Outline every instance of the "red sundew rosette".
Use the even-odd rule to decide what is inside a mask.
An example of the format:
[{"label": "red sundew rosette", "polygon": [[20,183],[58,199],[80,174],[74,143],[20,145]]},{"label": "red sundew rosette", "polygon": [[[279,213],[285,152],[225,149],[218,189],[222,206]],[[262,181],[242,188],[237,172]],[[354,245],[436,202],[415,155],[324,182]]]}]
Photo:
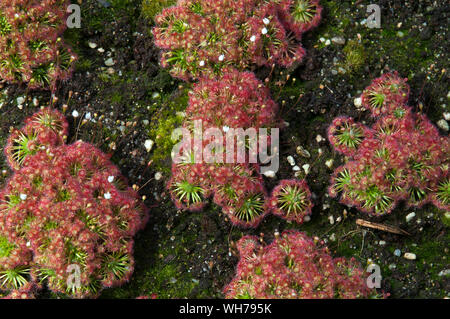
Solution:
[{"label": "red sundew rosette", "polygon": [[333,261],[335,269],[336,276],[334,279],[336,282],[336,291],[339,298],[344,299],[348,299],[365,298],[369,297],[372,293],[371,289],[369,289],[366,283],[366,272],[361,268],[361,264],[353,258],[348,259],[342,258],[335,258]]},{"label": "red sundew rosette", "polygon": [[[50,63],[57,63],[57,54],[54,48],[61,39],[58,38],[63,33],[66,28],[65,20],[68,15],[66,8],[70,2],[63,0],[59,1],[48,1],[33,2],[25,1],[10,2],[3,4],[0,8],[4,15],[12,26],[12,30],[4,38],[5,43],[12,41],[16,46],[5,46],[0,43],[0,51],[6,51],[8,56],[16,53],[22,61],[23,65],[20,71],[20,82],[26,82],[30,89],[40,88],[42,83],[33,83],[33,73],[35,69]],[[77,56],[71,53],[72,58],[70,62],[69,71],[63,70],[55,71],[51,70],[48,75],[50,79],[50,85],[54,85],[59,80],[66,80],[71,76],[73,69],[73,62]],[[0,73],[4,79],[10,82],[17,82],[18,80],[13,72],[5,68],[1,68]],[[33,52],[28,45],[33,41],[43,41],[47,47]],[[42,23],[40,19],[45,16],[46,24]],[[22,28],[23,24],[28,27]]]},{"label": "red sundew rosette", "polygon": [[[14,156],[15,152],[16,140],[20,139],[21,136],[25,136],[31,138],[26,148],[31,152],[31,156],[39,151],[55,147],[62,144],[68,133],[68,124],[67,122],[60,112],[46,108],[33,115],[25,121],[25,126],[19,130],[15,129],[9,137],[4,151],[8,162],[11,168],[17,171],[21,166]],[[51,127],[44,125],[42,121],[39,120],[40,117],[48,117],[46,116],[52,117],[57,125]],[[24,158],[25,162],[29,155]]]},{"label": "red sundew rosette", "polygon": [[[269,90],[263,84],[252,72],[239,72],[234,70],[226,73],[218,79],[204,80],[200,82],[193,88],[193,93],[190,97],[189,106],[186,112],[190,120],[202,119],[206,126],[216,127],[218,123],[223,126],[227,126],[231,128],[253,128],[258,129],[265,126],[269,126],[273,123],[278,107],[276,103],[271,98]],[[203,92],[208,92],[207,98],[203,97]]]},{"label": "red sundew rosette", "polygon": [[[306,216],[310,216],[312,213],[312,207],[314,206],[311,200],[311,193],[307,184],[305,180],[282,180],[273,190],[270,199],[268,200],[268,204],[269,208],[273,214],[282,218],[288,221],[293,221],[298,224],[302,224]],[[281,208],[279,204],[279,196],[285,194],[284,190],[283,190],[286,186],[290,186],[296,189],[300,190],[305,193],[304,199],[305,201],[305,207],[303,211],[293,213],[291,215],[286,211]]]},{"label": "red sundew rosette", "polygon": [[227,188],[235,191],[235,196],[242,196],[246,188],[250,189],[254,188],[255,183],[263,183],[262,177],[259,173],[259,168],[257,165],[237,164],[225,164],[216,166],[214,170],[210,172],[211,183],[211,187],[214,194],[213,199],[214,203],[222,207],[233,205],[235,200],[227,191]]},{"label": "red sundew rosette", "polygon": [[291,65],[294,61],[285,59],[290,55],[290,48],[285,29],[282,23],[278,18],[276,7],[273,5],[264,5],[255,12],[254,16],[248,19],[248,30],[246,33],[246,40],[248,44],[247,52],[252,57],[251,62],[259,66],[271,66],[274,64],[280,64],[284,66]]},{"label": "red sundew rosette", "polygon": [[[191,211],[201,211],[206,206],[208,198],[211,196],[211,192],[208,178],[205,178],[206,174],[206,165],[200,163],[195,164],[191,164],[179,165],[173,164],[172,169],[172,176],[167,184],[167,188],[177,209]],[[185,181],[192,185],[198,186],[202,189],[202,193],[200,195],[202,199],[200,202],[194,203],[188,203],[186,198],[179,199],[175,192],[176,184],[182,182]]]},{"label": "red sundew rosette", "polygon": [[323,8],[320,4],[320,0],[306,0],[314,9],[315,13],[309,22],[302,22],[296,21],[292,14],[292,8],[298,0],[281,0],[279,7],[280,15],[285,22],[287,29],[293,32],[298,40],[301,40],[303,33],[304,33],[318,26],[321,20]]},{"label": "red sundew rosette", "polygon": [[[245,177],[240,185],[234,185],[237,198],[230,198],[228,203],[224,206],[222,206],[222,210],[224,214],[228,217],[231,223],[236,226],[244,228],[256,228],[261,222],[269,212],[265,200],[267,197],[267,193],[261,180],[254,181]],[[260,196],[263,201],[265,201],[261,203],[262,208],[262,212],[255,216],[251,219],[248,218],[242,219],[238,216],[238,210],[242,208],[246,200],[253,196]]]},{"label": "red sundew rosette", "polygon": [[[408,101],[410,88],[408,84],[406,83],[407,79],[400,78],[397,72],[387,73],[376,79],[364,90],[361,96],[363,108],[371,111],[373,117],[377,117],[384,114],[391,114],[396,108],[405,106]],[[383,94],[384,98],[383,105],[380,107],[372,107],[370,101],[372,92]]]},{"label": "red sundew rosette", "polygon": [[341,116],[334,119],[332,123],[329,127],[327,132],[329,141],[333,146],[335,150],[347,156],[351,157],[355,155],[358,150],[359,145],[355,148],[350,147],[344,144],[340,144],[337,136],[341,131],[346,129],[343,125],[348,125],[355,129],[360,129],[364,135],[361,138],[362,141],[366,138],[372,138],[374,134],[373,130],[372,130],[364,125],[359,123],[355,123],[354,118]]}]

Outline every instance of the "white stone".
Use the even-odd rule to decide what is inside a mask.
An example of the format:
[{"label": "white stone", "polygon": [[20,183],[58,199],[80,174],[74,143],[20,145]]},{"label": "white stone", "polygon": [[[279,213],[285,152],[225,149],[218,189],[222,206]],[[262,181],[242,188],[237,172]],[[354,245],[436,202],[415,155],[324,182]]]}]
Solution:
[{"label": "white stone", "polygon": [[333,43],[341,45],[344,45],[346,41],[345,38],[341,37],[333,37],[331,40]]},{"label": "white stone", "polygon": [[293,157],[291,156],[287,156],[287,160],[291,166],[295,166],[295,161]]},{"label": "white stone", "polygon": [[270,170],[265,172],[262,174],[269,178],[275,178],[276,175],[274,171]]},{"label": "white stone", "polygon": [[109,176],[108,178],[108,182],[111,183],[113,182],[115,177],[113,176]]},{"label": "white stone", "polygon": [[405,219],[406,219],[406,221],[407,223],[411,221],[416,215],[415,212],[411,212],[413,213],[408,214]]},{"label": "white stone", "polygon": [[263,28],[261,31],[262,34],[264,35],[268,33],[268,32],[267,28]]},{"label": "white stone", "polygon": [[450,112],[445,112],[444,111],[443,116],[446,121],[450,121]]},{"label": "white stone", "polygon": [[384,246],[386,243],[386,241],[380,240],[379,243],[380,246]]},{"label": "white stone", "polygon": [[95,49],[97,46],[97,44],[93,42],[88,42],[88,44],[91,49]]},{"label": "white stone", "polygon": [[104,194],[104,198],[108,200],[111,199],[111,194],[108,192]]},{"label": "white stone", "polygon": [[328,218],[329,221],[332,226],[335,222],[333,214],[332,216],[331,214]]},{"label": "white stone", "polygon": [[316,136],[316,140],[318,144],[319,143],[323,141],[324,139],[320,134]]},{"label": "white stone", "polygon": [[149,152],[150,152],[154,144],[154,141],[150,139],[147,139],[144,144],[144,146],[148,153]]},{"label": "white stone", "polygon": [[23,202],[24,201],[27,199],[27,195],[25,194],[20,194],[20,198]]},{"label": "white stone", "polygon": [[303,170],[304,170],[306,175],[308,174],[310,169],[310,165],[308,164],[306,164],[302,166]]},{"label": "white stone", "polygon": [[225,56],[223,55],[224,54],[220,55],[218,59],[219,59],[220,63],[221,62],[224,60]]},{"label": "white stone", "polygon": [[271,22],[270,21],[268,18],[264,18],[263,21],[264,24],[267,25]]},{"label": "white stone", "polygon": [[414,260],[416,259],[416,255],[413,253],[405,253],[404,256],[404,258],[410,260]]},{"label": "white stone", "polygon": [[362,106],[362,98],[360,97],[356,98],[354,100],[354,105],[358,108]]},{"label": "white stone", "polygon": [[444,130],[447,131],[449,131],[449,126],[448,122],[444,119],[442,119],[437,122],[438,127],[439,127]]},{"label": "white stone", "polygon": [[25,98],[21,96],[16,99],[18,105],[22,105],[25,101]]},{"label": "white stone", "polygon": [[334,161],[333,159],[330,159],[326,161],[325,164],[327,167],[331,169],[333,167]]},{"label": "white stone", "polygon": [[308,215],[306,215],[303,219],[304,222],[309,222],[311,219],[312,218]]},{"label": "white stone", "polygon": [[253,42],[257,41],[256,40],[256,35],[255,37],[254,35],[250,37],[250,41]]},{"label": "white stone", "polygon": [[77,118],[79,115],[78,111],[76,110],[75,109],[72,113],[72,116],[75,118]]},{"label": "white stone", "polygon": [[155,180],[157,180],[157,181],[161,179],[162,178],[162,174],[159,172],[155,173],[155,177],[154,175]]},{"label": "white stone", "polygon": [[105,63],[106,66],[113,66],[115,63],[113,59],[111,58],[110,58],[106,60]]},{"label": "white stone", "polygon": [[294,172],[295,171],[297,171],[295,172],[300,171],[300,167],[296,165],[292,168]]}]

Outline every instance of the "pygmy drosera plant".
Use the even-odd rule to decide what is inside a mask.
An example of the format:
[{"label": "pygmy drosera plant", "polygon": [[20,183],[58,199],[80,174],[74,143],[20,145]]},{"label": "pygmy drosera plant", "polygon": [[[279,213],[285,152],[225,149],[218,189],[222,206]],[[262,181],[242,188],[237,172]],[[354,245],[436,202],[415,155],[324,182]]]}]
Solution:
[{"label": "pygmy drosera plant", "polygon": [[237,267],[236,275],[231,282],[223,289],[227,299],[276,299],[359,298],[382,297],[374,290],[368,289],[365,273],[355,259],[333,258],[326,247],[320,247],[314,240],[303,233],[295,231],[285,231],[274,239],[270,245],[262,246],[256,236],[245,236],[236,243],[240,254],[240,260]]},{"label": "pygmy drosera plant", "polygon": [[282,180],[273,190],[270,198],[268,202],[273,214],[289,221],[294,221],[299,224],[303,223],[305,217],[311,215],[311,211],[313,206],[311,199],[311,193],[305,180]]},{"label": "pygmy drosera plant", "polygon": [[56,81],[68,79],[71,75],[76,56],[60,37],[66,28],[66,10],[70,2],[63,0],[14,0],[14,1],[0,1],[0,79],[13,83],[26,83],[30,89],[41,88],[47,88],[54,85]]},{"label": "pygmy drosera plant", "polygon": [[371,128],[355,122],[352,118],[340,117],[334,120],[328,131],[328,138],[336,150],[350,157],[349,161],[334,172],[328,194],[334,197],[341,193],[340,202],[372,215],[382,215],[390,213],[399,201],[405,201],[407,205],[417,207],[429,202],[446,211],[450,209],[449,175],[450,141],[449,136],[442,136],[424,114],[414,114],[406,104],[409,96],[409,87],[404,79],[400,78],[397,73],[388,73],[375,80],[362,94],[363,107],[371,112],[376,121]]},{"label": "pygmy drosera plant", "polygon": [[[56,110],[44,109],[27,120],[23,128],[13,133],[6,148],[6,154],[14,173],[0,193],[0,292],[10,293],[9,297],[20,298],[30,296],[45,284],[51,291],[73,297],[96,297],[103,288],[119,285],[129,280],[134,268],[133,251],[133,236],[144,227],[148,217],[147,211],[135,191],[128,187],[118,168],[111,163],[108,156],[92,145],[81,141],[68,145],[64,143],[68,125],[64,117]],[[79,268],[78,279],[73,281],[72,267]]]},{"label": "pygmy drosera plant", "polygon": [[[245,139],[241,141],[232,134],[233,148],[231,152],[227,147],[227,137],[218,145],[211,152],[214,159],[210,161],[203,151],[211,143],[215,142],[215,136],[208,137],[204,136],[199,146],[189,139],[189,145],[183,145],[175,156],[183,153],[181,163],[174,163],[172,169],[172,177],[168,183],[168,189],[177,208],[188,210],[201,210],[206,204],[209,197],[213,196],[214,203],[222,207],[223,211],[232,223],[244,227],[256,227],[268,212],[266,204],[266,193],[257,163],[248,160],[255,153],[246,154],[243,162],[237,161],[239,143],[247,143]],[[276,117],[277,105],[271,98],[269,92],[252,72],[240,72],[233,70],[216,79],[205,78],[195,84],[189,95],[189,100],[184,127],[187,131],[192,132],[194,122],[201,123],[203,129],[216,128],[222,132],[230,133],[235,129],[257,129],[277,125]],[[203,158],[196,159],[196,148],[200,147]],[[240,145],[246,150],[250,149],[249,145]]]},{"label": "pygmy drosera plant", "polygon": [[156,26],[153,30],[156,45],[163,50],[161,61],[162,66],[170,69],[171,75],[187,81],[195,80],[204,75],[211,76],[223,74],[231,67],[243,71],[253,64],[271,66],[276,64],[286,67],[303,58],[305,51],[299,42],[303,33],[319,24],[322,9],[318,0],[239,0],[235,1],[225,0],[210,1],[206,0],[179,0],[176,6],[164,9],[161,14],[155,17]]}]

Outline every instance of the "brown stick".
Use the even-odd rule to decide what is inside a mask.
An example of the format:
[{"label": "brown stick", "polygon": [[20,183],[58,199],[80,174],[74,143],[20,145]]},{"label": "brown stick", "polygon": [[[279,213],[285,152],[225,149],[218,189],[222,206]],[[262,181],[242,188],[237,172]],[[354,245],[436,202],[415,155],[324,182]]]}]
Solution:
[{"label": "brown stick", "polygon": [[356,224],[361,226],[380,230],[400,235],[406,235],[410,236],[411,235],[407,232],[399,228],[391,226],[375,223],[367,221],[360,219],[356,219]]}]

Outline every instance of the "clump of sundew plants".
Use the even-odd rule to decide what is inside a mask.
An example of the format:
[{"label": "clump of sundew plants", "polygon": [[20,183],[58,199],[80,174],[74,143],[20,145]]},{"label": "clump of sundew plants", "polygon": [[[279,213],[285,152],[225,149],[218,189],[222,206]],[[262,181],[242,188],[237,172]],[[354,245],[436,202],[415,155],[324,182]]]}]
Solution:
[{"label": "clump of sundew plants", "polygon": [[[11,298],[29,296],[45,286],[53,292],[77,298],[98,296],[102,289],[120,285],[128,281],[134,269],[133,248],[133,236],[144,227],[148,218],[146,210],[135,191],[128,187],[118,168],[109,161],[109,157],[91,144],[79,141],[69,145],[65,144],[68,129],[68,125],[63,115],[55,110],[45,108],[26,120],[23,128],[13,132],[6,147],[6,155],[14,173],[0,193],[0,291],[8,293]],[[79,276],[77,282],[73,280],[75,272]]]},{"label": "clump of sundew plants", "polygon": [[405,201],[409,207],[420,207],[429,202],[446,211],[450,210],[449,175],[450,141],[448,136],[442,136],[424,114],[415,114],[407,104],[409,96],[409,87],[405,80],[396,73],[387,73],[376,79],[364,91],[361,98],[363,108],[370,111],[376,121],[371,128],[356,122],[351,118],[339,117],[334,120],[328,131],[329,141],[338,152],[350,157],[349,161],[337,169],[332,177],[329,193],[334,197],[341,193],[340,202],[355,207],[361,211],[371,215],[379,216],[390,213],[400,201]]},{"label": "clump of sundew plants", "polygon": [[57,81],[65,81],[71,76],[76,55],[72,51],[70,47],[63,42],[62,35],[66,28],[67,8],[71,2],[64,0],[48,0],[44,1],[28,0],[20,0],[16,1],[1,1],[0,6],[0,79],[19,84],[26,84],[30,89],[54,87]]},{"label": "clump of sundew plants", "polygon": [[237,246],[240,256],[235,278],[223,289],[227,299],[303,299],[350,298],[360,298],[383,297],[384,293],[377,293],[376,289],[367,288],[365,272],[355,259],[333,258],[329,253],[328,249],[303,233],[295,231],[286,231],[274,239],[270,245],[263,246],[255,236],[246,236],[238,241]]},{"label": "clump of sundew plants", "polygon": [[[172,177],[168,184],[168,188],[177,207],[186,210],[199,210],[205,207],[208,197],[213,196],[214,203],[222,207],[224,212],[233,224],[248,227],[256,227],[268,212],[266,204],[266,193],[256,160],[257,147],[250,145],[245,145],[245,139],[241,140],[232,133],[234,129],[253,129],[257,130],[276,125],[276,112],[278,107],[261,81],[257,79],[253,73],[247,72],[230,71],[218,79],[204,79],[194,85],[193,89],[189,96],[189,101],[183,126],[189,138],[184,137],[178,150],[173,156],[178,161],[172,165]],[[218,129],[220,134],[224,133],[222,140],[216,140],[216,135],[204,136],[198,147],[195,143],[195,136],[196,126],[201,126],[200,130]],[[243,158],[239,160],[240,154],[239,149],[244,149]],[[265,138],[266,145],[270,144],[269,137]],[[233,147],[231,152],[229,148],[230,140]],[[211,151],[203,152],[209,146]],[[254,157],[255,161],[250,161],[250,157]]]},{"label": "clump of sundew plants", "polygon": [[318,25],[320,21],[322,8],[317,0],[286,0],[282,1],[244,0],[235,1],[223,0],[216,1],[200,0],[181,0],[175,6],[164,9],[161,14],[155,17],[156,26],[153,30],[156,45],[163,50],[161,61],[162,66],[170,69],[172,75],[186,81],[198,79],[202,76],[211,76],[220,75],[230,68],[241,70],[247,69],[252,65],[265,66],[280,65],[286,67],[302,60],[306,52],[300,44],[303,33]]}]

